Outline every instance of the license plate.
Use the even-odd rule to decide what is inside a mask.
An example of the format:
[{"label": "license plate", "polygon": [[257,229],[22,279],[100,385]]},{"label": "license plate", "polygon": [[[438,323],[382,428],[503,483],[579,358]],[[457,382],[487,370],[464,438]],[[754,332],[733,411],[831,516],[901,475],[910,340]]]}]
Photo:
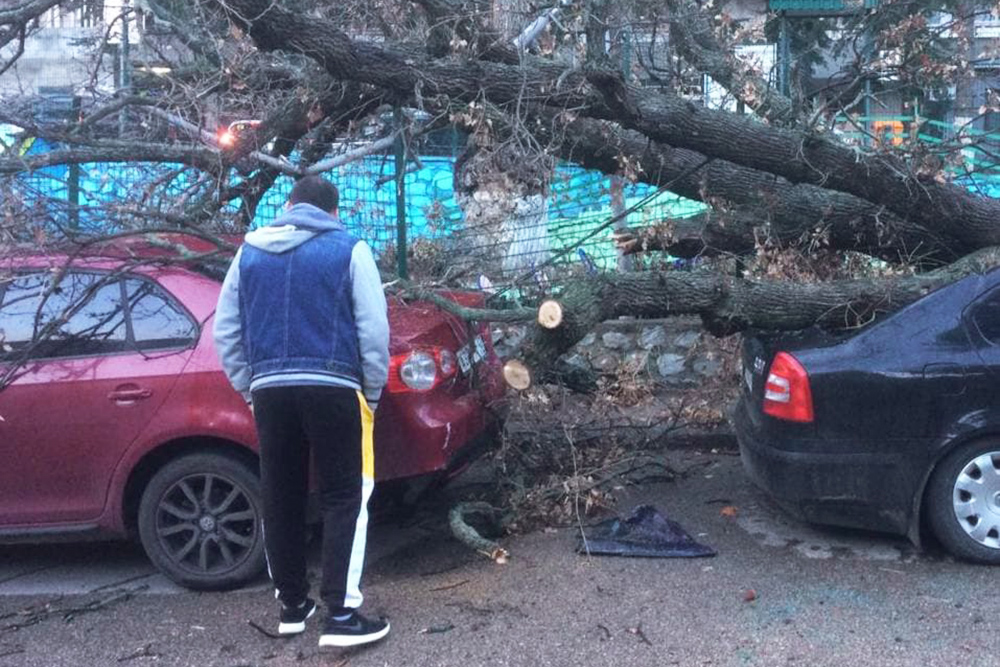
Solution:
[{"label": "license plate", "polygon": [[472,364],[470,360],[468,346],[461,348],[457,354],[458,363],[460,369],[463,374],[467,374],[471,370]]},{"label": "license plate", "polygon": [[486,358],[486,346],[480,335],[476,335],[471,344],[465,346],[458,351],[457,356],[459,367],[463,374],[468,374],[471,370],[473,365]]}]

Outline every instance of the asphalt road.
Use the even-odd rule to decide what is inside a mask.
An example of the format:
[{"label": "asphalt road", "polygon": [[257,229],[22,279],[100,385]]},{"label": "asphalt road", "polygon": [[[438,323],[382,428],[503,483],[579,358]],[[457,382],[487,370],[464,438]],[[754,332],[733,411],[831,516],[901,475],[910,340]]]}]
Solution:
[{"label": "asphalt road", "polygon": [[905,541],[854,532],[810,528],[785,517],[747,484],[735,455],[675,452],[672,463],[685,474],[675,482],[627,489],[620,504],[623,514],[638,503],[651,503],[720,553],[708,559],[634,559],[580,556],[574,552],[578,533],[572,529],[542,531],[505,541],[513,556],[507,565],[496,565],[456,545],[444,528],[443,516],[403,529],[387,523],[373,530],[366,581],[367,612],[390,616],[394,629],[385,643],[355,651],[317,650],[318,622],[296,639],[271,640],[251,625],[275,626],[277,609],[266,582],[238,592],[202,594],[177,589],[154,573],[137,549],[113,545],[0,548],[0,667],[191,665],[228,667],[306,665],[368,666],[423,665],[623,665],[995,665],[1000,651],[1000,601],[993,592],[996,570],[954,562],[939,553],[916,553]]}]

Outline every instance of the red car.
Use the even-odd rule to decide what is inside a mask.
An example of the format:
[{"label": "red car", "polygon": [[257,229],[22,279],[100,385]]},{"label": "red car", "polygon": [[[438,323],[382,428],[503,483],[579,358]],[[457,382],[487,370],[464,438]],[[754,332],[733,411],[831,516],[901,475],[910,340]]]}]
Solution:
[{"label": "red car", "polygon": [[[212,343],[212,320],[221,283],[194,269],[163,260],[171,253],[133,244],[81,257],[54,254],[13,256],[0,261],[0,456],[0,539],[32,540],[55,534],[139,537],[152,562],[174,581],[196,589],[232,587],[258,575],[264,566],[260,519],[257,447],[253,416],[223,375]],[[391,375],[376,416],[376,473],[379,481],[456,471],[493,429],[486,405],[501,392],[497,361],[487,334],[427,303],[408,303],[389,298]],[[482,305],[477,294],[451,293],[449,297],[467,306]]]}]

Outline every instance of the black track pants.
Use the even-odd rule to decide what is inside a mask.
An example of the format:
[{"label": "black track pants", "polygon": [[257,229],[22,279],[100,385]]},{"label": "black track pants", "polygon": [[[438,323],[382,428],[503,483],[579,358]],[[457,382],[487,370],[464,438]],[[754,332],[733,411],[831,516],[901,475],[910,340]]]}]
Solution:
[{"label": "black track pants", "polygon": [[264,387],[253,392],[253,404],[260,444],[265,546],[270,574],[276,588],[276,594],[285,604],[298,605],[309,592],[306,574],[306,509],[309,479],[310,449],[316,467],[323,526],[321,598],[330,610],[359,607],[363,599],[359,588],[364,560],[368,518],[367,505],[374,485],[373,416],[361,393],[351,389],[327,386]]}]

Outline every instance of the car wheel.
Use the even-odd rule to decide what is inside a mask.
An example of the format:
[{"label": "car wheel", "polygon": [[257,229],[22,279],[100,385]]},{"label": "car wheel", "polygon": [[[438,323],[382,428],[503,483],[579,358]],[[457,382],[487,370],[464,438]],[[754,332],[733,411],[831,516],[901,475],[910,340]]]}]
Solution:
[{"label": "car wheel", "polygon": [[1000,564],[1000,442],[980,441],[961,446],[946,457],[936,468],[929,482],[927,500],[928,520],[934,533],[945,548],[954,555],[967,560],[988,564]]},{"label": "car wheel", "polygon": [[139,508],[138,525],[141,542],[150,559],[165,575],[182,586],[203,590],[212,590],[236,587],[259,575],[265,564],[261,525],[260,484],[258,476],[239,461],[219,454],[196,454],[182,457],[166,465],[153,476],[144,491]]}]

